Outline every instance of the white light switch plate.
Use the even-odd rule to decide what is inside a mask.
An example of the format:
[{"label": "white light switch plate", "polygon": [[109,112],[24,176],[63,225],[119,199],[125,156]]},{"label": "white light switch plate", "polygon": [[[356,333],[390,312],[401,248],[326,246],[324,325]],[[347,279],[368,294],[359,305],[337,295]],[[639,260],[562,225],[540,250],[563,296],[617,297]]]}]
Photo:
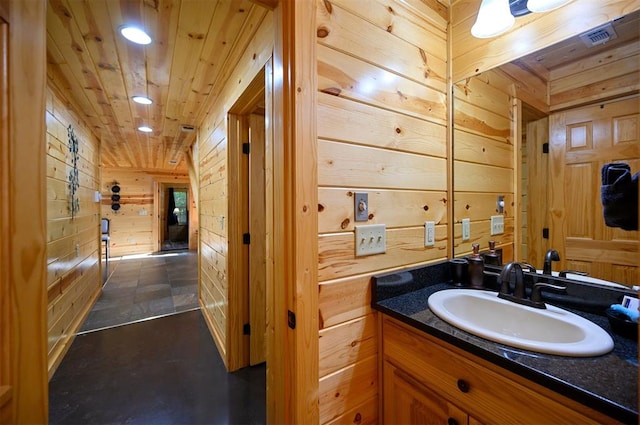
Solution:
[{"label": "white light switch plate", "polygon": [[465,241],[470,239],[470,219],[466,218],[462,220],[462,240]]},{"label": "white light switch plate", "polygon": [[435,222],[433,221],[429,221],[425,222],[425,239],[424,246],[434,246],[435,244]]},{"label": "white light switch plate", "polygon": [[382,224],[378,224],[374,225],[369,225],[355,226],[355,256],[364,256],[382,253],[386,253],[386,225]]},{"label": "white light switch plate", "polygon": [[490,234],[493,235],[503,234],[504,232],[504,217],[503,215],[499,215],[497,216],[491,216],[491,225]]}]

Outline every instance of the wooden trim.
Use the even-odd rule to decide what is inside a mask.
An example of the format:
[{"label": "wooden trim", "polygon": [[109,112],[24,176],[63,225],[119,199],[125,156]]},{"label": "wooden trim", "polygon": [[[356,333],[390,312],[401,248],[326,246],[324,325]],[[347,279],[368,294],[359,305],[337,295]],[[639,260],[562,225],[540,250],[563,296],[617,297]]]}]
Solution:
[{"label": "wooden trim", "polygon": [[[0,234],[6,235],[0,239],[0,351],[2,355],[0,359],[0,423],[9,423],[13,421],[10,401],[12,397],[12,345],[13,347],[11,301],[13,296],[10,271],[11,247],[9,235],[11,230],[10,221],[3,219],[0,223]],[[9,101],[10,91],[8,70],[9,54],[9,25],[0,17],[0,165],[0,189],[3,194],[9,192],[10,174],[10,156],[9,145],[10,141],[9,122]],[[1,202],[0,207],[0,213],[2,217],[10,217],[11,207],[9,202]]]},{"label": "wooden trim", "polygon": [[11,27],[9,38],[9,131],[8,146],[3,143],[0,167],[3,171],[0,183],[3,195],[4,212],[2,223],[11,231],[2,233],[4,242],[2,260],[2,295],[9,293],[11,297],[10,320],[11,335],[8,342],[2,341],[2,358],[9,354],[10,368],[8,383],[13,386],[13,398],[9,406],[10,412],[9,420],[14,423],[46,423],[48,415],[47,356],[46,227],[46,136],[45,119],[46,69],[46,1],[33,1],[9,0],[4,10],[8,11],[7,21]]},{"label": "wooden trim", "polygon": [[274,10],[278,5],[279,0],[249,0],[253,3],[266,8],[270,10]]},{"label": "wooden trim", "polygon": [[248,322],[248,314],[247,307],[248,293],[247,289],[249,253],[248,246],[243,244],[243,234],[248,232],[248,196],[247,189],[248,167],[248,157],[242,153],[242,142],[247,140],[248,130],[246,123],[246,117],[230,113],[228,117],[228,187],[229,193],[235,196],[228,196],[228,264],[227,268],[228,290],[228,312],[226,337],[227,357],[226,362],[228,371],[233,371],[248,365],[249,359],[248,337],[243,334],[243,324]]},{"label": "wooden trim", "polygon": [[522,230],[521,226],[522,220],[522,213],[521,209],[522,203],[521,197],[523,192],[521,188],[522,182],[522,130],[523,126],[522,117],[522,103],[520,99],[514,98],[512,101],[512,113],[511,138],[513,141],[513,176],[514,180],[513,191],[513,261],[527,261],[521,257]]},{"label": "wooden trim", "polygon": [[[274,52],[274,115],[281,118],[274,122],[274,195],[274,281],[283,284],[274,292],[275,340],[281,352],[277,367],[285,377],[284,387],[278,387],[278,394],[269,394],[269,405],[275,396],[281,396],[273,412],[268,412],[268,423],[319,423],[318,392],[319,388],[318,375],[319,352],[318,345],[318,273],[317,150],[316,112],[317,108],[316,39],[316,1],[300,2],[282,1],[276,10],[276,36]],[[287,326],[288,310],[296,315],[296,328],[292,329]],[[285,335],[279,335],[277,330],[285,330]]]},{"label": "wooden trim", "polygon": [[[455,180],[454,169],[454,83],[452,79],[453,72],[452,61],[448,59],[447,64],[447,137],[446,144],[447,154],[447,197],[448,201],[446,206],[447,212],[447,241],[446,254],[448,258],[455,258],[455,253],[454,246],[455,246],[454,223],[455,217],[454,213],[455,195],[454,178]],[[452,54],[451,22],[452,18],[451,13],[452,8],[448,8],[449,18],[447,25],[447,57],[450,58]]]},{"label": "wooden trim", "polygon": [[[275,186],[274,177],[275,173],[273,156],[274,148],[274,90],[273,55],[265,65],[264,83],[265,87],[265,199],[266,245],[265,259],[266,263],[265,271],[266,277],[266,316],[267,324],[265,348],[267,362],[266,375],[267,392],[266,399],[267,423],[278,423],[275,418],[281,418],[285,415],[278,416],[277,414],[283,411],[285,399],[283,395],[285,382],[282,362],[278,360],[281,356],[282,345],[277,345],[282,343],[281,339],[285,333],[284,324],[281,319],[281,315],[276,314],[275,303],[274,246],[275,207],[274,200],[275,196],[274,192]],[[276,328],[276,322],[282,327]]]}]

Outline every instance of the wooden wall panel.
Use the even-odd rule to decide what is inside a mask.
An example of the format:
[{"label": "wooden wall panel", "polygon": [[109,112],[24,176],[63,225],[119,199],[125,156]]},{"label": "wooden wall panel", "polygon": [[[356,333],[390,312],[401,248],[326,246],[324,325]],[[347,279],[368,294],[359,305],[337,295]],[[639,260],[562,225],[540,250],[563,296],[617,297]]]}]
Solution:
[{"label": "wooden wall panel", "polygon": [[[513,129],[511,106],[511,100],[517,91],[515,87],[517,80],[508,74],[498,70],[491,70],[454,85],[454,156],[453,160],[454,214],[454,251],[456,256],[461,256],[471,252],[471,243],[479,243],[482,251],[488,249],[488,240],[495,240],[498,247],[505,248],[514,241],[514,219],[516,215],[514,208],[515,177]],[[502,194],[505,198],[504,216],[505,220],[505,232],[500,235],[490,235],[490,216],[498,214],[496,198]],[[463,242],[461,238],[461,222],[462,218],[469,218],[471,222],[471,239]]]},{"label": "wooden wall panel", "polygon": [[[102,195],[101,210],[101,216],[110,219],[110,253],[112,257],[118,256],[150,253],[157,250],[157,241],[153,239],[159,236],[156,227],[157,223],[154,219],[154,214],[161,214],[156,209],[154,201],[157,182],[174,182],[181,187],[188,178],[188,173],[172,172],[163,172],[155,170],[132,169],[126,168],[103,168],[100,189]],[[111,210],[111,188],[116,181],[120,187],[120,201],[121,208],[117,211]]]},{"label": "wooden wall panel", "polygon": [[[50,86],[47,92],[46,113],[47,136],[47,247],[48,337],[48,369],[51,376],[72,342],[75,334],[101,290],[99,245],[100,205],[94,201],[94,192],[98,190],[100,174],[99,140],[57,88]],[[73,218],[70,209],[69,173],[73,170],[72,157],[68,145],[68,128],[71,124],[79,143],[79,157],[78,166],[80,187],[77,192],[80,208],[79,212]]]},{"label": "wooden wall panel", "polygon": [[[365,2],[337,0],[317,1],[318,113],[318,267],[320,332],[319,395],[320,423],[346,423],[354,420],[375,422],[378,417],[376,402],[378,395],[377,346],[378,337],[370,307],[370,281],[373,274],[444,259],[447,255],[447,151],[447,104],[446,73],[447,45],[446,20],[440,15],[442,5],[398,1],[378,0]],[[386,224],[386,253],[363,257],[355,257],[355,226],[373,223]],[[369,193],[369,221],[360,223],[354,222],[354,195],[356,191]],[[436,221],[436,247],[424,247],[424,223],[428,220]]]},{"label": "wooden wall panel", "polygon": [[200,280],[200,301],[204,316],[227,368],[230,367],[231,338],[236,336],[237,328],[231,329],[231,322],[229,318],[229,284],[227,272],[229,268],[228,214],[229,194],[228,134],[227,115],[230,109],[272,55],[274,39],[274,25],[273,14],[265,9],[256,8],[245,28],[232,63],[228,64],[226,80],[218,96],[198,130],[198,155],[196,167],[199,181],[199,246],[201,267]]}]

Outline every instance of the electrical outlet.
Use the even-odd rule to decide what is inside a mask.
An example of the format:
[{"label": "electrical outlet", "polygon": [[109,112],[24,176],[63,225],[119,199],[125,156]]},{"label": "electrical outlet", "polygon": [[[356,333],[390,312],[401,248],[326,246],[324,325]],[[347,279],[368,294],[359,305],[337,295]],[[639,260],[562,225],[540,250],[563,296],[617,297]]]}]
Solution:
[{"label": "electrical outlet", "polygon": [[424,245],[427,246],[434,246],[435,244],[435,222],[433,221],[428,221],[426,222],[425,223],[425,240]]},{"label": "electrical outlet", "polygon": [[466,241],[470,239],[470,219],[468,218],[464,218],[466,219],[462,219],[462,241]]},{"label": "electrical outlet", "polygon": [[355,256],[364,256],[386,252],[386,225],[382,224],[377,224],[375,225],[369,225],[355,226]]},{"label": "electrical outlet", "polygon": [[493,235],[503,234],[504,232],[504,217],[503,215],[499,215],[497,216],[491,216],[491,225],[490,234]]}]

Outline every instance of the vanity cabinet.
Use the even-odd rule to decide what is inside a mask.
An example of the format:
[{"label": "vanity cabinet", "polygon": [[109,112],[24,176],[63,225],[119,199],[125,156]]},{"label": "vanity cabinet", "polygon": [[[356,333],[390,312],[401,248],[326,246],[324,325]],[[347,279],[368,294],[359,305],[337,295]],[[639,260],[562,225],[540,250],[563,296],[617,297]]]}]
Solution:
[{"label": "vanity cabinet", "polygon": [[618,423],[601,413],[539,385],[445,342],[382,314],[383,419],[386,424],[426,424],[471,425],[505,423],[588,424]]}]

